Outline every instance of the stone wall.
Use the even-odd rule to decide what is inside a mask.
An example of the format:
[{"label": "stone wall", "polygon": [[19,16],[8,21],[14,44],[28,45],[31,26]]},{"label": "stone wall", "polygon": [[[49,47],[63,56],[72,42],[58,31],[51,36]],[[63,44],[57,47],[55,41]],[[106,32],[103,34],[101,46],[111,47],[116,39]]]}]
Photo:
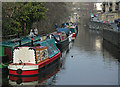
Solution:
[{"label": "stone wall", "polygon": [[101,31],[101,36],[102,36],[104,40],[106,40],[119,48],[120,48],[120,31],[116,31],[115,27],[112,27],[111,24],[110,24],[99,22],[90,21],[88,24],[88,25],[90,29],[99,30]]},{"label": "stone wall", "polygon": [[103,28],[103,23],[92,21],[91,20],[88,24],[89,29],[98,30],[104,29]]},{"label": "stone wall", "polygon": [[120,49],[112,44],[108,41],[107,40],[103,40],[103,44],[102,42],[103,48],[106,48],[102,50],[106,50],[112,54],[112,56],[114,56],[117,60],[118,58],[119,63],[120,61]]},{"label": "stone wall", "polygon": [[103,39],[104,39],[108,41],[116,46],[120,48],[120,32],[114,31],[113,30],[103,29]]}]

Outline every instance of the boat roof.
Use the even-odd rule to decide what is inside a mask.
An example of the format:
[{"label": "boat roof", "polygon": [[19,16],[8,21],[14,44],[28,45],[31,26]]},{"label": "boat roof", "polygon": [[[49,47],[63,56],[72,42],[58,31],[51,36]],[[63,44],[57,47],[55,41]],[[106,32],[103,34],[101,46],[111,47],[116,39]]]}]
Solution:
[{"label": "boat roof", "polygon": [[63,33],[60,32],[58,33],[53,33],[51,34],[57,35],[61,35]]},{"label": "boat roof", "polygon": [[[59,51],[57,47],[53,38],[49,39],[48,39],[44,41],[39,41],[32,43],[35,44],[40,44],[40,46],[34,46],[36,47],[32,46],[34,47],[28,46],[25,47],[29,47],[35,49],[42,47],[41,48],[46,46],[48,49],[49,58],[53,57],[54,56],[58,53],[59,53]],[[17,46],[16,48],[18,48]],[[19,48],[20,48],[20,47],[19,46]]]},{"label": "boat roof", "polygon": [[20,48],[20,49],[24,47],[27,47],[33,49],[39,49],[44,47],[46,46],[40,46],[32,47],[28,46],[25,46],[21,47],[17,47],[14,49]]},{"label": "boat roof", "polygon": [[40,46],[47,46],[48,50],[49,58],[51,58],[52,57],[58,53],[59,53],[59,51],[57,47],[53,38],[49,39],[48,39],[44,41],[38,41],[33,43],[36,44],[40,44]]},{"label": "boat roof", "polygon": [[70,28],[75,28],[75,26],[70,26]]},{"label": "boat roof", "polygon": [[60,28],[56,30],[58,31],[56,32],[61,32],[64,31],[67,35],[69,33],[70,29],[68,28]]},{"label": "boat roof", "polygon": [[[17,38],[4,42],[0,43],[0,45],[4,46],[13,47],[19,46],[19,42],[16,40],[19,38]],[[26,37],[20,38],[21,42],[21,45],[23,45],[31,42],[31,38],[27,36]],[[33,41],[40,39],[40,36],[34,36],[33,39]],[[15,41],[17,42],[14,42]]]}]

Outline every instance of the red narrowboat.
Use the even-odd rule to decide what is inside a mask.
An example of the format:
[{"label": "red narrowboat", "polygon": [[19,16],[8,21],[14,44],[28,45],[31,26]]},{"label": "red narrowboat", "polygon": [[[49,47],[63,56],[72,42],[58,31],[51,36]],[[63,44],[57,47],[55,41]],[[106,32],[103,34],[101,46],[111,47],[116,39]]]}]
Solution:
[{"label": "red narrowboat", "polygon": [[[49,39],[47,40],[42,42],[38,41],[40,42],[36,42],[37,44],[37,46],[28,46],[20,47],[16,47],[13,52],[13,63],[9,64],[8,68],[9,70],[9,75],[14,76],[21,76],[19,77],[23,76],[21,77],[28,76],[34,76],[39,75],[39,74],[42,70],[44,68],[48,66],[49,66],[49,64],[53,63],[59,58],[60,58],[61,53],[59,49],[56,47],[54,39]],[[40,46],[38,46],[39,43]]]}]

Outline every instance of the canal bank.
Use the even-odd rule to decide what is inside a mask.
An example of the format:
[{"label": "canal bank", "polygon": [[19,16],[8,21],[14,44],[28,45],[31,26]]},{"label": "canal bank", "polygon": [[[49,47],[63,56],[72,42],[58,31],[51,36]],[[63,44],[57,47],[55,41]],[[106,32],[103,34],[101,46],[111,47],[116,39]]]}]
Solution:
[{"label": "canal bank", "polygon": [[101,36],[102,36],[104,40],[106,40],[117,47],[120,48],[120,32],[116,30],[118,29],[115,29],[118,27],[114,24],[110,24],[109,22],[109,24],[95,21],[90,21],[88,24],[89,29],[92,30],[97,30],[101,31]]},{"label": "canal bank", "polygon": [[116,31],[108,29],[103,29],[103,39],[104,39],[108,41],[120,49],[120,32],[118,31]]}]

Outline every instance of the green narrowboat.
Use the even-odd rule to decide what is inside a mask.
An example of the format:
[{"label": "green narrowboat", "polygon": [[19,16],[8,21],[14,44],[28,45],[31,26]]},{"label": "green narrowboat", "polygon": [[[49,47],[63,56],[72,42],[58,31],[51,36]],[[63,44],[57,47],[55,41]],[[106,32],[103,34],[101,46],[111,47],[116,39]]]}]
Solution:
[{"label": "green narrowboat", "polygon": [[[12,54],[14,48],[18,46],[19,46],[19,41],[21,41],[21,45],[23,46],[27,44],[31,43],[31,38],[27,36],[22,38],[17,38],[7,41],[3,41],[5,42],[0,43],[0,58],[1,62],[0,65],[0,69],[2,69],[2,71],[6,71],[6,69],[8,65],[8,64],[12,62],[12,56],[13,52]],[[35,42],[40,40],[40,36],[34,36],[33,39],[34,43]]]}]

